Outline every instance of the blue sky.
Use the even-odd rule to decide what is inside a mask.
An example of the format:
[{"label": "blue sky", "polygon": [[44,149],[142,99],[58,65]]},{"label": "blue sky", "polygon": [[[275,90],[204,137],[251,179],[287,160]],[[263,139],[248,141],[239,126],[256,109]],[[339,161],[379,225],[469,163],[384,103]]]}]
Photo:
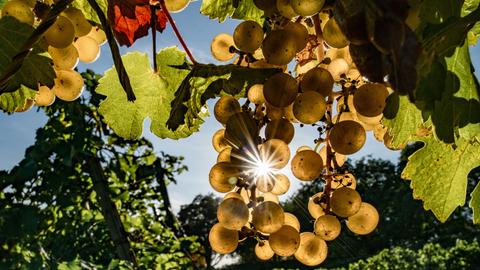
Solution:
[{"label": "blue sky", "polygon": [[[185,163],[190,170],[177,177],[178,184],[169,187],[174,208],[178,210],[180,205],[191,202],[194,196],[200,193],[213,192],[208,183],[208,175],[210,168],[215,163],[217,154],[211,145],[211,135],[222,126],[210,116],[202,126],[200,131],[188,138],[178,141],[166,139],[162,140],[151,134],[146,130],[143,135],[152,141],[157,152],[163,151],[173,155],[180,155],[185,157]],[[45,124],[47,120],[43,112],[33,109],[28,112],[11,115],[0,113],[1,130],[0,135],[0,170],[9,170],[23,158],[25,149],[34,142],[35,130]],[[232,33],[239,21],[231,20],[221,23],[209,19],[199,13],[200,1],[192,2],[186,10],[173,16],[185,40],[195,57],[197,61],[205,63],[215,62],[209,52],[210,42],[214,36],[220,33]],[[383,144],[376,141],[369,134],[366,146],[360,151],[350,157],[355,160],[368,155],[391,160],[395,162],[399,156],[398,152],[388,150]],[[308,145],[313,146],[313,140],[317,134],[315,128],[305,127],[300,129],[297,125],[295,138],[290,145],[292,151],[302,145]],[[79,64],[79,70],[90,68],[101,74],[113,64],[108,48],[105,44],[102,48],[102,54],[97,62],[87,65]],[[158,37],[158,48],[179,45],[170,27],[163,34]],[[151,54],[151,46],[150,37],[139,40],[131,49],[122,48],[122,52],[137,50]],[[480,47],[472,47],[472,58],[475,66],[480,70]],[[285,198],[297,189],[300,184],[291,174],[287,173],[290,177],[291,185],[290,192],[281,197]],[[209,110],[212,114],[213,103],[209,102]]]}]

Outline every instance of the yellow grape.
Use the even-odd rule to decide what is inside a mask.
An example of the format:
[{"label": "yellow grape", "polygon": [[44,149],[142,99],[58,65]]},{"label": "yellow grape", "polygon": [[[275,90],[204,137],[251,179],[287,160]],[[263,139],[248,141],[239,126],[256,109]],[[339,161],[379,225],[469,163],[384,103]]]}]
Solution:
[{"label": "yellow grape", "polygon": [[282,174],[277,174],[273,177],[275,177],[275,183],[274,187],[271,191],[272,194],[277,195],[282,195],[286,193],[289,190],[290,184],[289,178],[286,175]]},{"label": "yellow grape", "polygon": [[88,22],[83,13],[83,12],[78,9],[73,7],[68,7],[62,14],[62,15],[69,19],[72,23],[74,27],[76,37],[81,37],[86,35],[89,34],[92,29],[92,25]]},{"label": "yellow grape", "polygon": [[[334,153],[332,158],[331,159],[331,167],[333,168],[335,163],[334,163],[333,159],[335,159],[336,162],[339,167],[343,166],[345,162],[347,157],[344,155],[338,153]],[[323,165],[324,167],[326,166],[327,154],[327,148],[328,147],[324,146],[320,149],[319,153],[323,161]],[[332,151],[333,153],[333,150]]]},{"label": "yellow grape", "polygon": [[304,145],[300,147],[296,150],[296,153],[298,153],[305,150],[313,150],[311,147]]},{"label": "yellow grape", "polygon": [[209,241],[210,245],[214,251],[221,254],[225,254],[232,253],[237,248],[239,240],[239,236],[237,231],[224,228],[221,224],[217,223],[211,229],[209,233]]},{"label": "yellow grape", "polygon": [[234,148],[239,149],[243,149],[243,147],[252,148],[257,140],[259,133],[259,129],[256,122],[249,113],[245,112],[241,112],[233,115],[229,118],[226,124],[225,134],[225,138]]},{"label": "yellow grape", "polygon": [[232,230],[239,230],[248,222],[249,216],[249,211],[247,206],[242,199],[234,198],[229,198],[221,202],[218,208],[217,213],[217,217],[220,223],[224,228]]},{"label": "yellow grape", "polygon": [[264,32],[261,26],[257,22],[253,21],[244,21],[237,26],[234,31],[233,38],[234,42],[236,46],[240,51],[250,53],[254,53],[262,44],[264,36]]},{"label": "yellow grape", "polygon": [[358,192],[350,188],[346,187],[342,187],[334,191],[330,200],[330,205],[333,212],[337,215],[341,217],[349,217],[355,214],[359,211],[362,201],[360,196]]},{"label": "yellow grape", "polygon": [[89,37],[95,40],[100,46],[106,43],[107,41],[106,33],[98,26],[94,26],[91,30],[87,35]]},{"label": "yellow grape", "polygon": [[295,37],[291,32],[284,30],[274,30],[267,34],[267,35],[263,41],[262,48],[266,61],[271,64],[283,66],[289,64],[296,54],[297,49]]},{"label": "yellow grape", "polygon": [[320,193],[317,193],[313,196],[309,198],[308,205],[308,210],[311,216],[315,219],[319,218],[320,216],[325,215],[325,212],[326,204],[322,202],[323,203],[317,203],[316,201],[322,198],[323,192],[318,192]]},{"label": "yellow grape", "polygon": [[340,235],[341,229],[341,225],[337,217],[336,217],[332,215],[323,215],[316,219],[314,226],[314,228],[315,234],[321,238],[326,241],[331,241],[335,239]]},{"label": "yellow grape", "polygon": [[284,113],[282,108],[278,108],[273,106],[269,104],[266,104],[267,117],[272,121],[277,120],[282,118]]},{"label": "yellow grape", "polygon": [[357,112],[362,115],[368,117],[374,117],[382,114],[384,109],[386,105],[386,100],[389,94],[387,89],[384,85],[376,83],[372,83],[370,84],[365,84],[356,90],[353,97],[353,103]]},{"label": "yellow grape", "polygon": [[258,259],[264,261],[270,260],[274,255],[275,254],[271,248],[268,241],[261,241],[263,242],[258,242],[255,247],[255,254]]},{"label": "yellow grape", "polygon": [[18,20],[19,21],[26,24],[33,25],[35,17],[31,7],[28,4],[18,0],[13,0],[15,1],[9,1],[4,4],[1,10],[1,17],[7,16],[11,16]]},{"label": "yellow grape", "polygon": [[221,152],[226,148],[229,147],[228,141],[226,140],[224,136],[225,134],[225,129],[221,129],[217,131],[216,131],[213,136],[212,139],[212,144],[215,150],[220,153]]},{"label": "yellow grape", "polygon": [[300,15],[305,17],[314,15],[321,11],[322,7],[324,6],[325,0],[291,0],[290,2],[295,12]]},{"label": "yellow grape", "polygon": [[299,232],[300,232],[300,223],[297,217],[294,215],[290,213],[286,212],[284,212],[284,225],[286,225],[290,226],[294,228]]},{"label": "yellow grape", "polygon": [[290,158],[290,151],[288,145],[283,141],[279,139],[269,139],[264,143],[259,146],[260,157],[263,162],[267,163],[271,167],[277,169],[281,169],[287,165]]},{"label": "yellow grape", "polygon": [[273,189],[275,184],[275,180],[273,176],[271,176],[268,174],[264,175],[261,175],[257,176],[255,180],[256,188],[260,191],[266,193],[271,192]]},{"label": "yellow grape", "polygon": [[330,131],[330,142],[333,149],[337,153],[345,155],[349,155],[355,153],[361,149],[364,145],[366,140],[366,134],[365,130],[362,125],[357,122],[350,120],[337,122]]},{"label": "yellow grape", "polygon": [[343,74],[347,74],[349,70],[349,66],[345,59],[339,58],[338,58],[333,60],[332,60],[330,64],[328,65],[327,69],[331,74],[333,78],[335,81],[339,81],[341,78]]},{"label": "yellow grape", "polygon": [[317,92],[313,91],[308,91],[298,95],[293,105],[293,113],[296,119],[305,124],[313,124],[317,122],[322,119],[325,114],[326,110],[326,104],[325,97]]},{"label": "yellow grape", "polygon": [[290,4],[290,0],[277,0],[276,3],[276,7],[278,11],[279,14],[288,19],[298,16],[297,12],[296,14],[295,12]]},{"label": "yellow grape", "polygon": [[300,244],[297,250],[294,255],[297,260],[303,264],[309,266],[316,266],[322,263],[326,259],[328,252],[328,248],[326,242],[322,239],[314,234],[310,232],[304,232],[300,234]]},{"label": "yellow grape", "polygon": [[288,107],[283,108],[283,114],[284,118],[293,123],[297,123],[299,122],[294,115],[293,110],[293,103],[287,106]]},{"label": "yellow grape", "polygon": [[34,100],[28,99],[26,99],[24,105],[20,107],[17,107],[15,110],[15,112],[26,112],[30,110],[33,106],[34,104]]},{"label": "yellow grape", "polygon": [[373,130],[376,125],[380,124],[381,119],[383,118],[383,114],[373,117],[368,117],[364,116],[359,113],[356,114],[356,115],[359,121],[362,123],[366,130],[371,131],[369,130]]},{"label": "yellow grape", "polygon": [[253,103],[259,105],[265,103],[265,98],[263,92],[263,84],[256,84],[249,88],[248,93],[248,100]]},{"label": "yellow grape", "polygon": [[80,61],[84,62],[85,63],[91,63],[97,60],[100,54],[100,47],[98,43],[93,39],[87,36],[84,36],[77,39],[76,40],[73,44],[77,50],[78,52]]},{"label": "yellow grape", "polygon": [[354,66],[353,60],[351,57],[349,49],[349,46],[346,46],[346,47],[338,49],[336,48],[332,48],[328,49],[325,55],[325,58],[329,58],[332,60],[334,60],[338,58],[344,59],[349,65],[350,66]]},{"label": "yellow grape", "polygon": [[67,47],[73,43],[75,36],[75,30],[73,25],[70,20],[63,16],[59,16],[54,24],[45,32],[44,37],[47,43],[51,46],[57,48],[63,48]]},{"label": "yellow grape", "polygon": [[323,163],[322,159],[319,154],[314,151],[310,150],[304,150],[296,153],[291,162],[291,170],[294,176],[299,179],[303,181],[311,181],[319,177],[323,169]]},{"label": "yellow grape", "polygon": [[267,140],[270,139],[279,139],[283,141],[287,144],[289,144],[292,140],[294,136],[295,130],[293,124],[291,124],[288,120],[284,119],[277,119],[279,120],[274,120],[270,122],[266,125],[265,132],[265,136]]},{"label": "yellow grape", "polygon": [[214,165],[211,169],[209,175],[209,181],[214,190],[221,193],[225,193],[233,190],[236,185],[238,174],[239,176],[239,169],[234,166],[230,163],[225,162],[221,162]]},{"label": "yellow grape", "polygon": [[275,202],[269,201],[265,201],[256,206],[253,210],[252,215],[252,223],[256,229],[263,233],[270,234],[275,232],[279,230],[283,226],[284,220],[284,212],[281,206]]},{"label": "yellow grape", "polygon": [[370,233],[374,231],[378,224],[379,220],[379,215],[377,210],[370,204],[362,202],[360,208],[357,213],[353,215],[348,218],[346,224],[350,231],[357,234],[361,235],[365,235]]},{"label": "yellow grape", "polygon": [[72,70],[77,66],[79,59],[78,51],[77,50],[73,45],[70,45],[64,48],[57,48],[50,46],[48,48],[48,52],[52,58],[52,59],[55,69],[60,70]]},{"label": "yellow grape", "polygon": [[83,92],[84,86],[84,82],[82,76],[78,72],[71,70],[61,70],[57,72],[57,76],[55,79],[55,84],[52,89],[55,93],[58,98],[64,101],[73,101],[79,98]]},{"label": "yellow grape", "polygon": [[214,115],[218,122],[223,123],[221,124],[226,124],[229,118],[233,115],[240,112],[241,108],[239,103],[236,99],[231,96],[222,96],[216,103],[214,109]]},{"label": "yellow grape", "polygon": [[242,195],[237,192],[230,192],[226,194],[225,195],[223,198],[224,201],[228,199],[233,198],[238,199],[244,201]]},{"label": "yellow grape", "polygon": [[55,97],[55,92],[46,86],[39,86],[38,91],[35,96],[35,105],[40,106],[49,106],[53,104],[55,100],[56,96]]},{"label": "yellow grape", "polygon": [[293,77],[288,74],[284,73],[277,73],[269,78],[264,85],[264,96],[266,101],[270,104],[276,107],[280,108],[285,107],[291,104],[295,99],[297,95],[298,91],[298,86],[297,82]]},{"label": "yellow grape", "polygon": [[300,83],[300,87],[303,92],[311,91],[315,91],[319,93],[325,97],[329,96],[332,92],[334,83],[334,79],[328,70],[319,67],[315,67],[304,74],[302,78]]},{"label": "yellow grape", "polygon": [[[27,5],[31,8],[33,9],[35,6],[37,2],[36,0],[18,0],[21,2]],[[18,1],[16,0],[9,0],[12,1]]]},{"label": "yellow grape", "polygon": [[218,156],[217,159],[217,163],[220,162],[231,162],[231,157],[232,147],[228,146],[229,147],[225,147],[222,151],[220,151]]},{"label": "yellow grape", "polygon": [[309,34],[307,29],[303,24],[294,22],[289,22],[283,29],[289,32],[293,35],[296,42],[296,52],[299,52],[303,50],[306,46],[308,42]]},{"label": "yellow grape", "polygon": [[343,48],[349,45],[349,41],[348,40],[341,30],[335,18],[333,17],[328,20],[328,21],[323,29],[323,37],[326,43],[332,47],[336,48],[338,49]]},{"label": "yellow grape", "polygon": [[234,58],[235,54],[235,52],[231,52],[230,49],[234,44],[233,38],[232,36],[228,34],[223,33],[216,36],[215,36],[211,43],[211,48],[210,46],[212,56],[217,60],[220,61],[229,61]]},{"label": "yellow grape", "polygon": [[191,0],[165,0],[165,4],[168,11],[172,13],[177,13],[182,11],[189,5],[190,1]]},{"label": "yellow grape", "polygon": [[300,241],[300,234],[296,229],[292,227],[287,225],[283,225],[280,229],[275,232],[271,233],[268,240],[271,248],[277,255],[282,256],[290,256],[294,254],[298,248]]}]

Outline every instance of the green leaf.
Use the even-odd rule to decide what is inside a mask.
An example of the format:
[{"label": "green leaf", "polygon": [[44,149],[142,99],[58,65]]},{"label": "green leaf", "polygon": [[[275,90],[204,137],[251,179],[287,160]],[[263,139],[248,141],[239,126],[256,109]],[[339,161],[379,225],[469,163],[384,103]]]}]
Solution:
[{"label": "green leaf", "polygon": [[[101,24],[99,19],[96,13],[90,5],[87,0],[74,0],[72,4],[72,6],[73,6],[82,11],[87,20],[94,22],[99,25]],[[96,0],[96,1],[104,13],[106,14],[108,6],[108,4],[106,0]]]},{"label": "green leaf", "polygon": [[422,2],[419,15],[423,22],[434,24],[442,23],[443,22],[450,17],[455,16],[459,16],[461,9],[461,1],[455,0],[444,0],[440,1],[436,0],[424,0]]},{"label": "green leaf", "polygon": [[[9,81],[6,87],[6,91],[14,91],[20,88],[20,85],[24,85],[29,88],[33,89],[37,89],[39,83],[48,87],[52,87],[54,83],[55,73],[52,67],[53,65],[51,60],[46,53],[41,52],[39,47],[35,46],[33,51],[25,58],[22,66]],[[23,45],[33,31],[33,27],[27,24],[22,23],[9,16],[0,18],[0,74],[2,74]]]},{"label": "green leaf", "polygon": [[[477,42],[480,35],[480,22],[477,22],[469,32],[467,37],[469,45],[472,46],[476,45]],[[462,8],[462,16],[465,16],[469,14],[479,7],[480,1],[480,0],[466,0]]]},{"label": "green leaf", "polygon": [[476,224],[480,224],[480,184],[479,182],[471,194],[471,199],[469,205],[473,210],[473,222]]},{"label": "green leaf", "polygon": [[384,117],[382,120],[382,124],[388,128],[389,135],[392,135],[392,146],[398,147],[414,140],[417,136],[417,130],[423,125],[423,121],[421,111],[413,104],[409,101],[407,96],[399,96],[396,94],[392,94],[387,101],[387,106],[384,112]]},{"label": "green leaf", "polygon": [[[239,1],[225,0],[203,0],[202,3],[200,12],[205,15],[212,19],[217,19],[221,22],[225,21],[228,16],[234,19],[245,20],[252,20],[258,22],[261,26],[264,21],[264,12],[256,7],[253,0],[243,0]],[[237,7],[235,6],[235,2],[237,2]]]},{"label": "green leaf", "polygon": [[255,84],[263,84],[268,77],[280,71],[279,69],[258,69],[242,67],[237,65],[227,65],[221,66],[196,64],[182,83],[175,94],[175,98],[172,103],[172,110],[167,125],[170,130],[177,130],[179,126],[185,124],[189,126],[191,122],[198,118],[201,112],[201,108],[205,105],[207,100],[221,95],[223,91],[238,98],[245,96],[246,90]]},{"label": "green leaf", "polygon": [[[159,72],[166,72],[160,76],[153,71],[147,54],[137,53],[130,53],[122,57],[134,91],[137,97],[136,102],[128,102],[126,95],[122,89],[115,69],[113,68],[107,71],[97,87],[96,92],[108,97],[100,104],[99,112],[105,117],[106,122],[119,136],[129,139],[138,139],[142,134],[144,121],[148,116],[151,120],[150,128],[152,132],[161,138],[168,138],[177,139],[187,137],[199,129],[199,125],[204,120],[198,119],[189,126],[182,126],[174,132],[165,128],[168,117],[171,109],[170,104],[174,98],[174,92],[180,84],[183,76],[172,76],[171,66],[181,65],[186,62],[185,54],[176,49],[168,48],[158,54],[162,59],[159,63]],[[185,74],[189,71],[176,70],[181,74]],[[165,79],[168,75],[169,79]]]},{"label": "green leaf", "polygon": [[0,94],[0,109],[6,112],[14,112],[18,108],[23,108],[27,99],[34,99],[37,92],[36,91],[24,86],[21,86],[20,89],[14,92],[11,92]]},{"label": "green leaf", "polygon": [[466,199],[467,181],[467,176],[471,170],[480,165],[480,161],[477,156],[480,151],[480,143],[475,140],[470,140],[460,139],[456,145],[451,145],[440,142],[432,137],[423,139],[425,146],[409,157],[409,161],[402,174],[403,179],[411,180],[411,187],[413,190],[413,198],[420,199],[424,202],[424,208],[432,211],[441,222],[445,222],[454,210],[459,206],[464,205]]},{"label": "green leaf", "polygon": [[0,8],[4,7],[2,6],[8,1],[6,0],[0,0]]}]

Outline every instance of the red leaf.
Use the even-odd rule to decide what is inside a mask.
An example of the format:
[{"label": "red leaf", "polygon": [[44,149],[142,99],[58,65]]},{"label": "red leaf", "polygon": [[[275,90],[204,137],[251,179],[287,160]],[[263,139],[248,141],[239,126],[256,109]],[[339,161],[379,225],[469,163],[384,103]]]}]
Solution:
[{"label": "red leaf", "polygon": [[[151,17],[152,17],[150,5],[148,0],[109,0],[108,15],[110,23],[114,31],[115,36],[120,45],[130,46],[138,39],[147,35],[151,26]],[[166,26],[167,19],[164,13],[160,9],[156,13],[157,16],[156,29],[161,32]]]}]

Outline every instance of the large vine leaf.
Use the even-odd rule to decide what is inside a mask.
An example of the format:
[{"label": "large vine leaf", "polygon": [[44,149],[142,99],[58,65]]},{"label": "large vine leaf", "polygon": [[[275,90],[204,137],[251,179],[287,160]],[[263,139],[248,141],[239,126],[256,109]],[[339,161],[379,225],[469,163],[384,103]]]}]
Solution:
[{"label": "large vine leaf", "polygon": [[205,106],[207,100],[213,98],[222,94],[222,89],[225,93],[238,97],[243,97],[247,89],[256,84],[263,84],[268,77],[280,71],[279,69],[256,69],[238,66],[239,65],[229,65],[219,66],[198,64],[192,68],[191,72],[186,77],[175,94],[175,98],[172,102],[172,110],[167,125],[170,130],[177,130],[179,126],[186,124],[188,127],[191,122],[198,118],[198,114],[201,112],[201,108]]},{"label": "large vine leaf", "polygon": [[480,224],[480,184],[479,182],[471,194],[471,199],[469,205],[473,210],[473,222],[476,224]]},{"label": "large vine leaf", "polygon": [[445,144],[437,140],[433,137],[423,139],[425,146],[410,156],[409,161],[402,174],[402,178],[410,180],[414,198],[423,200],[425,210],[431,210],[434,214],[441,222],[445,222],[454,210],[459,206],[464,205],[466,199],[467,181],[467,176],[471,170],[480,165],[480,160],[477,155],[480,151],[480,143],[476,140],[469,140],[461,139],[454,145]]},{"label": "large vine leaf", "polygon": [[34,99],[37,92],[24,86],[21,86],[17,91],[0,94],[0,109],[6,112],[15,112],[15,110],[19,108],[23,108],[27,99]]},{"label": "large vine leaf", "polygon": [[[107,96],[105,100],[100,104],[99,112],[104,116],[106,122],[118,135],[128,139],[138,139],[142,134],[144,122],[148,116],[151,120],[151,124],[150,128],[152,132],[161,138],[166,138],[177,139],[186,137],[197,131],[202,120],[198,119],[189,126],[182,125],[175,131],[170,131],[165,128],[168,117],[171,109],[170,104],[174,98],[174,91],[182,83],[183,75],[172,76],[172,71],[170,66],[179,66],[186,62],[185,56],[182,52],[169,48],[160,52],[159,71],[165,73],[160,76],[153,71],[147,54],[137,53],[130,53],[122,57],[126,70],[129,75],[133,89],[137,97],[136,102],[128,102],[125,92],[123,91],[116,72],[114,68],[106,71],[105,76],[99,81],[99,85],[96,90],[97,93]],[[188,71],[176,71],[185,75]]]},{"label": "large vine leaf", "polygon": [[264,21],[264,12],[256,7],[253,0],[202,0],[201,10],[200,10],[202,14],[207,16],[212,19],[217,19],[221,22],[225,21],[228,16],[234,19],[245,20],[252,20],[257,22],[262,25]]},{"label": "large vine leaf", "polygon": [[[479,7],[480,3],[480,0],[465,0],[462,10],[462,16],[465,16],[469,14]],[[470,31],[467,38],[470,46],[476,45],[477,42],[480,35],[480,22],[477,22]]]},{"label": "large vine leaf", "polygon": [[[100,25],[101,23],[96,13],[90,5],[87,0],[74,0],[71,5],[82,11],[87,20],[89,20],[96,23],[96,24]],[[108,5],[107,0],[96,0],[97,3],[105,14],[107,13],[107,9]]]},{"label": "large vine leaf", "polygon": [[[52,87],[54,83],[55,73],[52,67],[53,65],[51,59],[45,55],[47,54],[43,52],[36,45],[33,50],[25,59],[22,66],[8,82],[5,89],[10,92],[19,89],[22,84],[29,88],[34,89],[38,89],[38,83],[51,87]],[[33,31],[33,27],[27,24],[22,23],[10,16],[5,16],[0,19],[0,75],[4,72],[9,64],[13,61],[12,59],[18,54],[20,49]]]}]

